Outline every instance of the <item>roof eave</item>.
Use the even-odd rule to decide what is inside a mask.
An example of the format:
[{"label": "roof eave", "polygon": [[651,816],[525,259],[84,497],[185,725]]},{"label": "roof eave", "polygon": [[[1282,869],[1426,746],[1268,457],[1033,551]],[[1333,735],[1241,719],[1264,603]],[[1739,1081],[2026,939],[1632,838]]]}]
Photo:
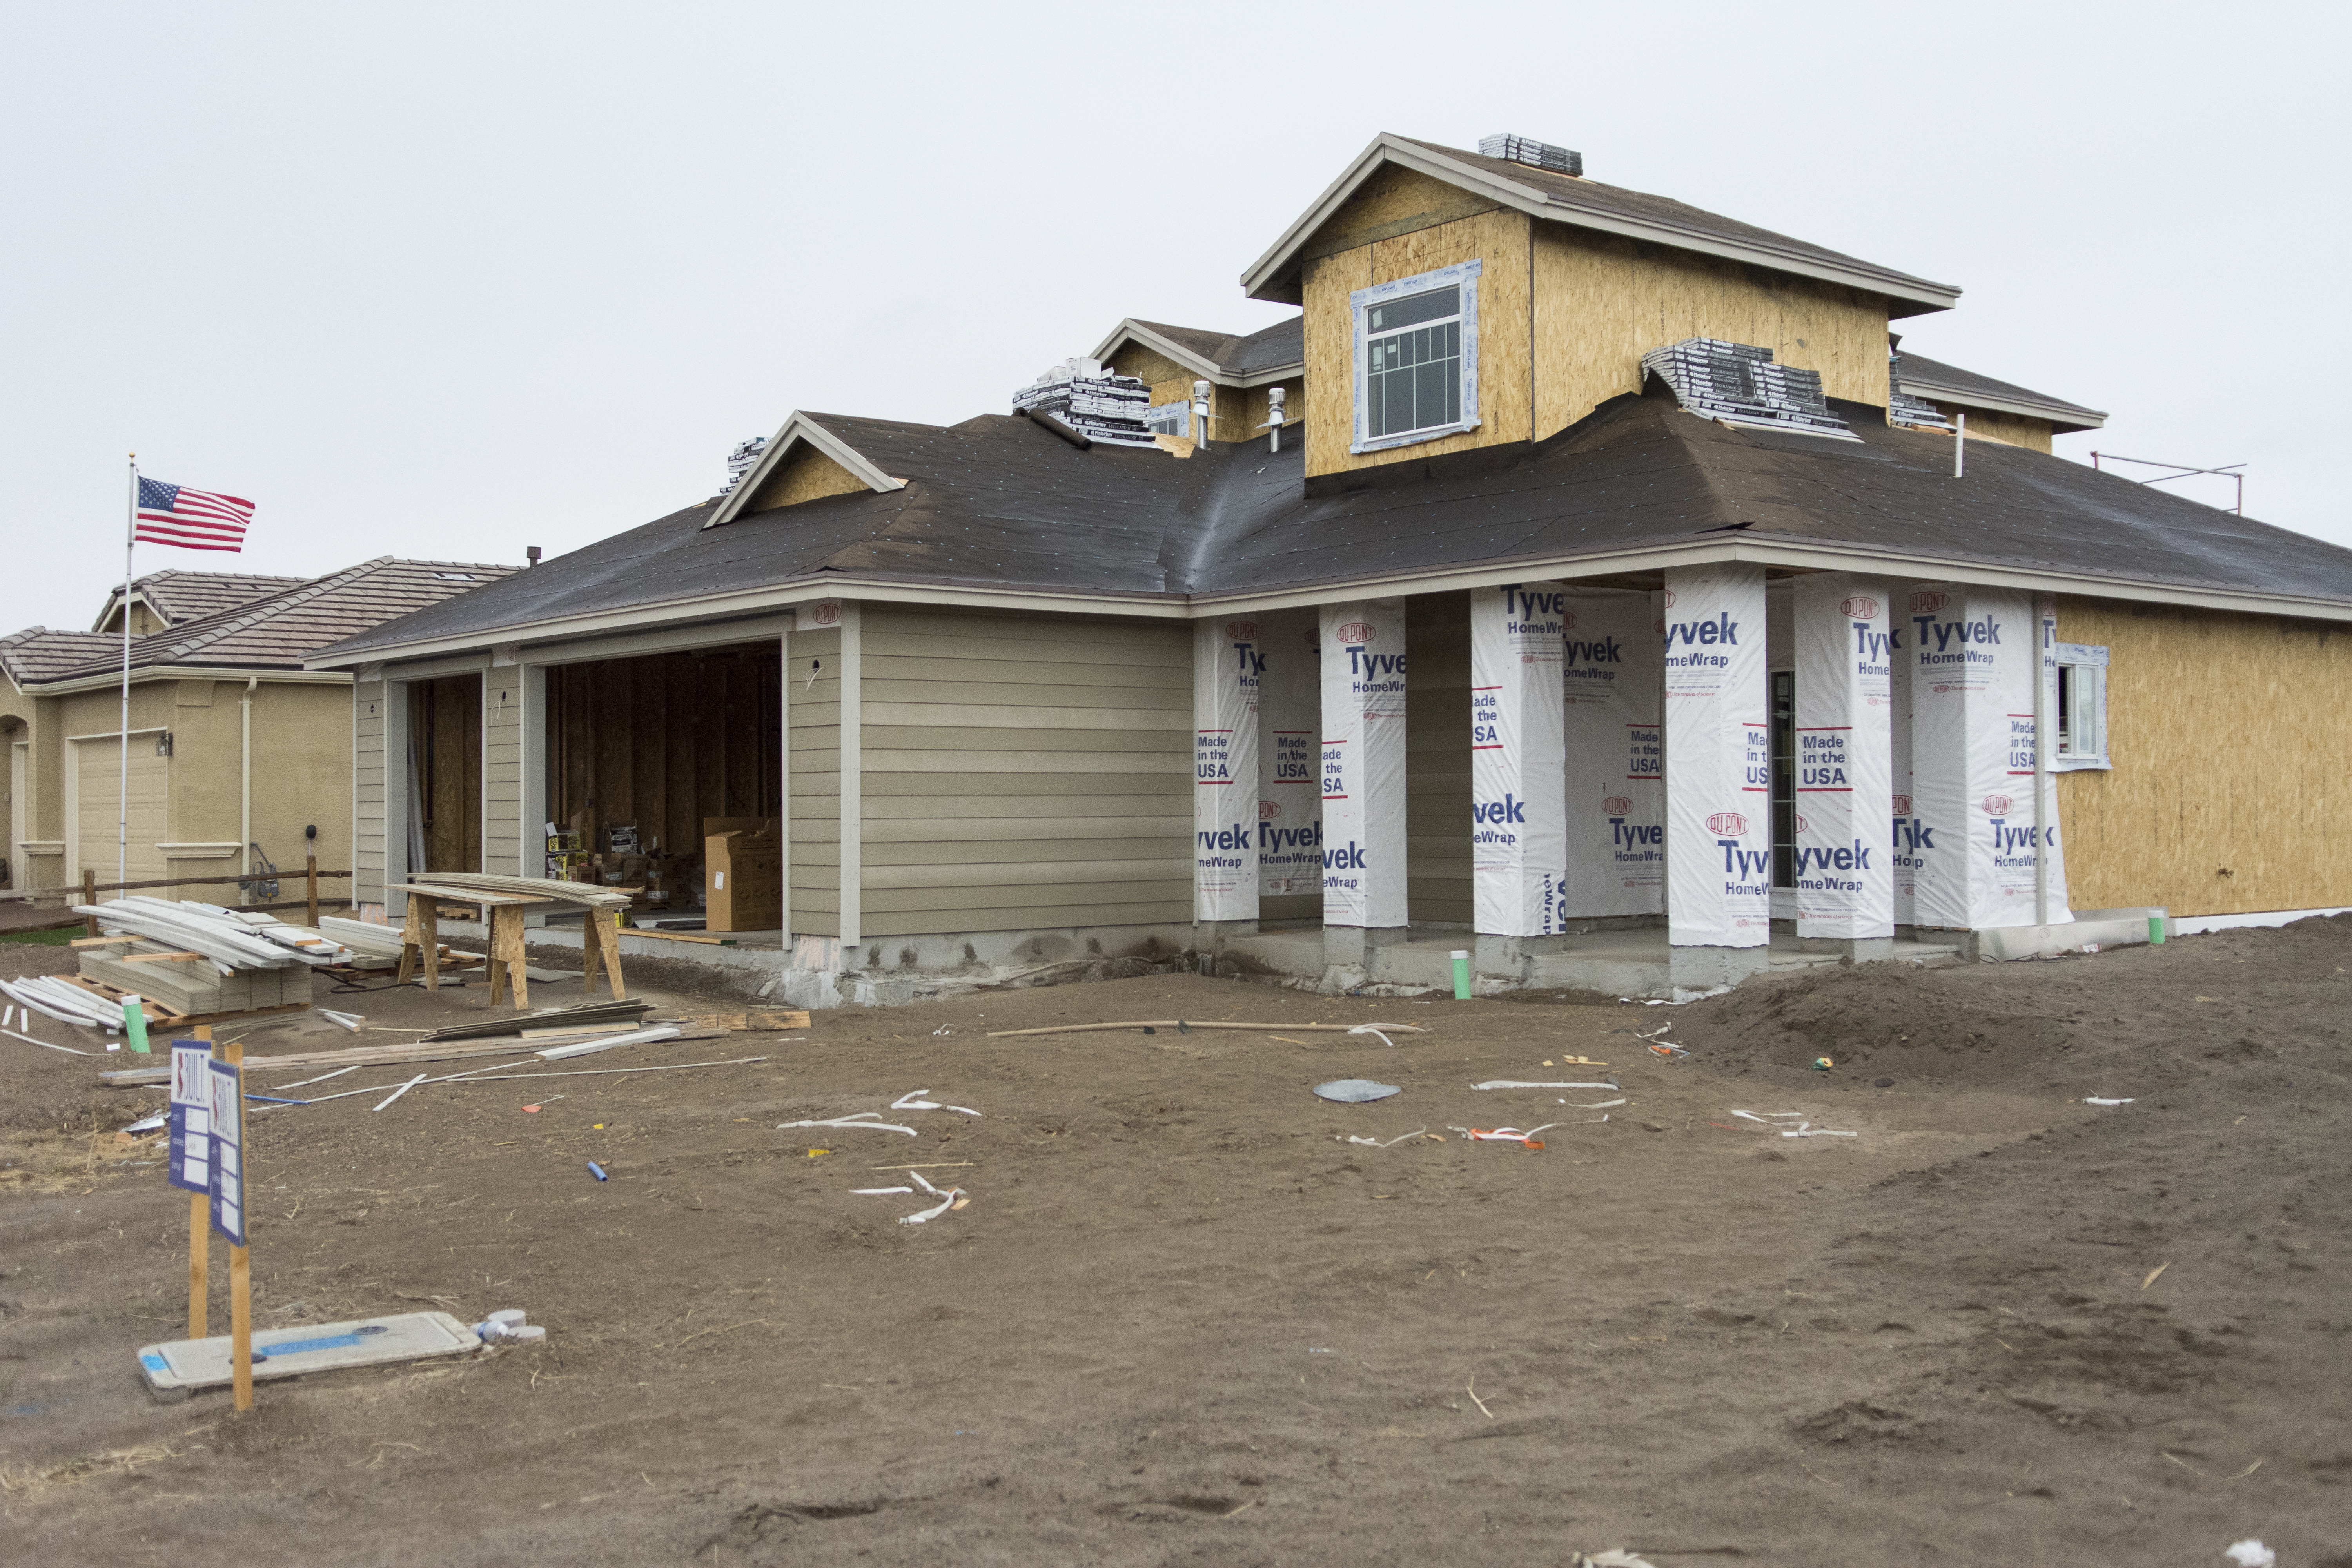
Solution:
[{"label": "roof eave", "polygon": [[1890,320],[1954,308],[1961,289],[1868,267],[1842,267],[1764,246],[1699,234],[1673,225],[1631,219],[1582,207],[1383,132],[1241,279],[1250,298],[1291,304],[1302,303],[1294,263],[1307,242],[1381,164],[1391,163],[1488,197],[1498,204],[1542,218],[1863,289],[1888,300]]},{"label": "roof eave", "polygon": [[2072,433],[2104,428],[2107,413],[2075,406],[2019,398],[2010,398],[1919,379],[1906,374],[1902,377],[1902,391],[1925,400],[2042,420],[2051,424],[2054,433]]},{"label": "roof eave", "polygon": [[1148,348],[1216,385],[1233,389],[1249,389],[1279,383],[1305,374],[1305,360],[1246,373],[1232,371],[1132,319],[1122,321],[1088,357],[1106,363],[1123,343],[1131,341]]}]

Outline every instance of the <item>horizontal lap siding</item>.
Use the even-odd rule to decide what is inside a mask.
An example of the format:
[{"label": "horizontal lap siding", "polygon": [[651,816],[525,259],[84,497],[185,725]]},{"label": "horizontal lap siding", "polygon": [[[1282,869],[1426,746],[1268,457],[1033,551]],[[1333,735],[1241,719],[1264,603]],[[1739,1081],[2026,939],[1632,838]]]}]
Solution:
[{"label": "horizontal lap siding", "polygon": [[970,612],[927,614],[870,605],[863,610],[863,934],[871,937],[1059,926],[1187,922],[1191,917],[1192,673],[1190,628],[1072,617],[1045,618]]},{"label": "horizontal lap siding", "polygon": [[838,675],[841,635],[838,629],[794,630],[789,641],[785,673],[787,721],[790,732],[790,820],[788,836],[791,916],[794,934],[837,936],[840,931],[840,685]]},{"label": "horizontal lap siding", "polygon": [[354,751],[353,900],[366,904],[383,901],[386,861],[385,720],[386,685],[382,679],[354,683],[353,739]]},{"label": "horizontal lap siding", "polygon": [[483,741],[483,872],[495,875],[523,876],[523,774],[524,672],[519,666],[492,670],[485,678],[485,710]]}]

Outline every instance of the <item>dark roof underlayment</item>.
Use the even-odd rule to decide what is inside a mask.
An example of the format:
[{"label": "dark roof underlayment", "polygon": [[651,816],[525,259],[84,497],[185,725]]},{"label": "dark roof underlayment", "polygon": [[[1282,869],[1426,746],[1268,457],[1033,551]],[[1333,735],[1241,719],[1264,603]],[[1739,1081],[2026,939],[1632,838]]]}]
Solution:
[{"label": "dark roof underlayment", "polygon": [[[1730,428],[1683,411],[1669,395],[1623,396],[1550,439],[1307,479],[1297,445],[1270,456],[1262,439],[1176,458],[1162,451],[1075,447],[1024,418],[986,415],[950,427],[806,415],[907,486],[800,502],[706,530],[714,499],[368,631],[325,651],[320,662],[358,663],[371,652],[432,639],[493,640],[572,616],[688,603],[844,574],[861,581],[1064,594],[1083,599],[1183,597],[1341,584],[1444,570],[1573,559],[1738,531],[1744,540],[1842,545],[1933,563],[1973,563],[2067,574],[2095,594],[2100,580],[2352,601],[2352,552],[2027,449],[1971,442],[1964,479],[1953,479],[1951,437],[1888,427],[1877,407],[1832,401],[1858,441]],[[1901,562],[1855,562],[1855,569],[1902,576]]]}]

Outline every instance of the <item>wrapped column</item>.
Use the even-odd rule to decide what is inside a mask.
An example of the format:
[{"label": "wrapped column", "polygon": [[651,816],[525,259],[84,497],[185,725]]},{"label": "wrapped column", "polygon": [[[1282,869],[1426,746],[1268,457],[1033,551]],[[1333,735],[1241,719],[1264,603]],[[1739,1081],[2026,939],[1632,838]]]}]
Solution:
[{"label": "wrapped column", "polygon": [[1912,672],[1914,664],[1912,637],[1903,620],[1903,596],[1898,595],[1891,608],[1890,635],[1892,662],[1890,684],[1891,704],[1890,768],[1893,888],[1893,917],[1898,927],[1916,924],[1916,882],[1921,850],[1922,820],[1916,815],[1913,740]]},{"label": "wrapped column", "polygon": [[1360,602],[1318,607],[1320,638],[1323,919],[1327,927],[1388,929],[1407,924],[1405,617],[1402,607]]},{"label": "wrapped column", "polygon": [[[1319,784],[1320,694],[1318,674],[1319,629],[1314,611],[1272,611],[1257,617],[1264,659],[1259,684],[1258,868],[1262,916],[1317,916],[1320,913],[1322,816]],[[1312,907],[1265,906],[1264,900],[1313,898]]]},{"label": "wrapped column", "polygon": [[1560,930],[1562,884],[1566,860],[1562,679],[1564,590],[1555,582],[1471,590],[1471,736],[1475,929],[1479,934],[1520,937],[1552,935]]},{"label": "wrapped column", "polygon": [[1664,911],[1664,791],[1662,774],[1662,594],[1630,590],[1571,589],[1565,595],[1562,640],[1566,829],[1565,916],[1570,919],[1660,914]]},{"label": "wrapped column", "polygon": [[1669,941],[1674,946],[1761,947],[1769,943],[1771,873],[1769,768],[1770,753],[1763,568],[1726,563],[1666,571],[1663,625]]},{"label": "wrapped column", "polygon": [[[1921,584],[1907,591],[1904,630],[1912,684],[1913,824],[1908,836],[1916,859],[1914,899],[1916,922],[1924,926],[1967,929],[2033,924],[2039,832],[2033,821],[2034,677],[2039,667],[2034,606],[2028,593],[1948,584]],[[2050,893],[2053,922],[2065,919],[2062,872],[2053,865]]]},{"label": "wrapped column", "polygon": [[1248,921],[1258,918],[1259,682],[1265,662],[1254,620],[1195,622],[1193,689],[1195,711],[1196,786],[1194,798],[1195,921],[1206,922]]},{"label": "wrapped column", "polygon": [[1825,573],[1800,577],[1792,586],[1795,673],[1794,741],[1796,831],[1793,856],[1797,931],[1801,937],[1874,942],[1893,936],[1894,881],[1891,826],[1892,654],[1888,601],[1885,585],[1847,574]]},{"label": "wrapped column", "polygon": [[2041,595],[2034,599],[2040,629],[2043,703],[2040,712],[2046,716],[2051,728],[2045,742],[2049,749],[2037,782],[2040,815],[2033,819],[2041,833],[2042,853],[2047,857],[2047,923],[2055,924],[2072,921],[2065,882],[2064,843],[2061,835],[2054,771],[2058,738],[2059,687],[2055,595]]}]

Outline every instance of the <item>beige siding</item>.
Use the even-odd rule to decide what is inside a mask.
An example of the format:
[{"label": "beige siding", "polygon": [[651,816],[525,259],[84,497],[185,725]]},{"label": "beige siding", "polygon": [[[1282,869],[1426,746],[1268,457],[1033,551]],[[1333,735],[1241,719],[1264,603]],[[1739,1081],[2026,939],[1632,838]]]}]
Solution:
[{"label": "beige siding", "polygon": [[[1191,807],[1192,643],[1189,626],[960,611],[929,613],[870,605],[863,607],[863,937],[1042,927],[1190,921],[1192,911]],[[798,806],[802,775],[795,750],[794,796]]]},{"label": "beige siding", "polygon": [[1471,923],[1474,919],[1468,599],[1465,593],[1411,597],[1407,614],[1408,917],[1413,923]]},{"label": "beige siding", "polygon": [[356,903],[381,903],[384,898],[386,853],[385,737],[386,683],[381,679],[356,683],[352,689],[352,737],[354,762],[352,807],[353,899]]},{"label": "beige siding", "polygon": [[839,935],[840,879],[840,682],[838,675],[841,633],[836,629],[794,629],[783,668],[789,742],[789,897],[793,934]]},{"label": "beige siding", "polygon": [[523,853],[523,729],[527,713],[524,669],[511,666],[489,669],[484,676],[483,764],[483,870],[493,875],[525,875]]}]

